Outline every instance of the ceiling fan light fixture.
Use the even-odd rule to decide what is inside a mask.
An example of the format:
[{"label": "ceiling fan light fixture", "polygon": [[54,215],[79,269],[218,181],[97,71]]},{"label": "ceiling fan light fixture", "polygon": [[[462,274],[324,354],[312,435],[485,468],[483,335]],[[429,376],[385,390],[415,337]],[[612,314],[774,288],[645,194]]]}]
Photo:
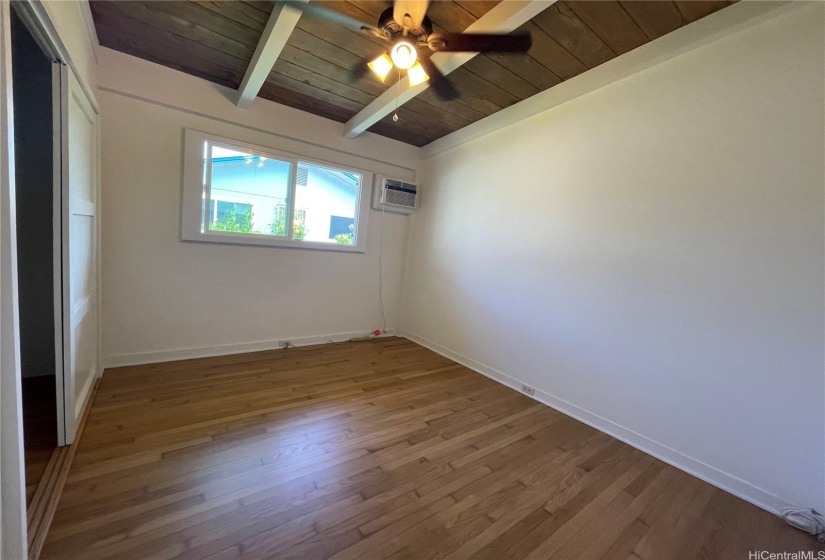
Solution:
[{"label": "ceiling fan light fixture", "polygon": [[413,66],[408,69],[407,74],[410,86],[413,87],[418,85],[430,79],[429,77],[420,63],[421,62],[416,62]]},{"label": "ceiling fan light fixture", "polygon": [[386,79],[387,76],[393,68],[393,60],[385,53],[374,60],[368,63],[368,67],[379,77],[382,82]]},{"label": "ceiling fan light fixture", "polygon": [[391,51],[390,55],[393,63],[400,69],[405,70],[411,68],[417,59],[417,51],[415,45],[408,41],[403,39],[396,42]]}]

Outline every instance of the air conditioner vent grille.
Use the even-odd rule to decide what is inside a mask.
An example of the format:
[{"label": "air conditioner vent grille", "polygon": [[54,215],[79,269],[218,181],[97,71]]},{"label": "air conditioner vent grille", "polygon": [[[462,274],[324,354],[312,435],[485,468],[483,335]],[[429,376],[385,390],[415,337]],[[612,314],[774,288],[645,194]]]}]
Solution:
[{"label": "air conditioner vent grille", "polygon": [[375,194],[373,200],[373,207],[377,210],[384,210],[392,212],[405,213],[410,213],[416,210],[418,203],[418,189],[417,185],[394,179],[382,178],[376,182],[375,189]]},{"label": "air conditioner vent grille", "polygon": [[384,203],[408,208],[415,208],[416,198],[416,185],[389,180],[386,183],[385,198]]}]

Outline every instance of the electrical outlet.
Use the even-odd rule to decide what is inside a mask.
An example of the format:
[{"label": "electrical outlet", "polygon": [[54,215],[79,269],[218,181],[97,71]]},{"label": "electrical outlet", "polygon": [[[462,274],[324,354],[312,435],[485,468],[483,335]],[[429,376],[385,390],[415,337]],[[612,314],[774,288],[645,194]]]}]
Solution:
[{"label": "electrical outlet", "polygon": [[534,388],[524,384],[522,384],[521,387],[522,392],[530,396],[534,395],[535,390]]}]

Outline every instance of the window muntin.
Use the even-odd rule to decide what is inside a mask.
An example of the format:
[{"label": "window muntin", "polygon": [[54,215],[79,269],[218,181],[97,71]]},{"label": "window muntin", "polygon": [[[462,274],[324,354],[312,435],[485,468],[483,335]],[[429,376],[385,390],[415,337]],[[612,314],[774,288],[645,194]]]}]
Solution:
[{"label": "window muntin", "polygon": [[[196,131],[186,130],[184,154],[184,189],[181,233],[184,240],[210,241],[228,243],[288,246],[315,249],[364,252],[369,195],[364,192],[364,184],[372,180],[371,173],[281,153],[265,148],[205,135]],[[200,199],[195,216],[192,205],[196,190]]]}]

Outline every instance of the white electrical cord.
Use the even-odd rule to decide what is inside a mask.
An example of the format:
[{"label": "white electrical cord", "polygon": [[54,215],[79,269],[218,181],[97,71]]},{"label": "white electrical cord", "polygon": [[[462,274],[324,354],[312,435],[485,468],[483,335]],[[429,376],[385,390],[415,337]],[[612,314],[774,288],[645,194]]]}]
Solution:
[{"label": "white electrical cord", "polygon": [[379,259],[379,297],[382,320],[382,333],[386,333],[386,320],[384,308],[383,293],[383,257],[384,235],[385,200],[386,190],[386,185],[382,186],[381,203],[381,223],[380,236]]},{"label": "white electrical cord", "polygon": [[808,509],[786,508],[781,511],[782,518],[789,524],[796,528],[816,536],[820,542],[825,542],[825,518],[813,509]]}]

